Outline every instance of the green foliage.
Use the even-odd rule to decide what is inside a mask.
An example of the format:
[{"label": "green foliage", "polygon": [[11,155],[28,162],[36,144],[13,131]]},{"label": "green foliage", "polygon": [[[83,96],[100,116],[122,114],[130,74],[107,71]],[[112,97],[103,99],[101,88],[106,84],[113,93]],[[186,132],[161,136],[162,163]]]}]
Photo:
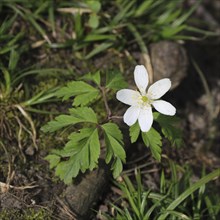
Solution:
[{"label": "green foliage", "polygon": [[49,122],[44,126],[40,129],[44,132],[53,132],[70,125],[74,125],[78,123],[86,122],[91,123],[97,123],[97,118],[95,113],[91,108],[85,107],[79,107],[79,108],[72,109],[74,108],[69,109],[70,115],[60,115],[55,118],[55,120]]},{"label": "green foliage", "polygon": [[154,112],[154,120],[160,124],[162,132],[165,137],[172,143],[172,145],[177,147],[181,146],[182,142],[182,131],[177,127],[179,123],[179,119],[175,116],[174,117],[163,115],[157,112]]},{"label": "green foliage", "polygon": [[39,208],[36,210],[33,208],[24,208],[21,210],[17,209],[13,208],[15,209],[5,209],[1,210],[0,215],[0,219],[5,220],[51,220],[52,218],[52,217],[51,213],[46,210],[47,209]]},{"label": "green foliage", "polygon": [[[57,87],[43,89],[37,92],[30,85],[29,76],[32,75],[33,82],[34,76],[46,73],[64,72],[64,70],[54,69],[42,69],[31,66],[27,67],[27,66],[24,67],[22,59],[29,48],[28,44],[19,45],[23,39],[23,31],[20,32],[13,35],[12,30],[18,16],[17,14],[9,18],[6,18],[0,25],[0,38],[4,46],[0,48],[0,119],[1,123],[0,130],[0,139],[4,139],[4,144],[10,146],[12,140],[17,140],[17,145],[20,149],[24,148],[25,144],[32,142],[33,146],[37,149],[36,139],[37,133],[35,127],[35,123],[32,118],[30,112],[40,113],[44,112],[37,108],[38,105],[50,102],[54,99]],[[21,152],[25,162],[25,157],[21,150]]]},{"label": "green foliage", "polygon": [[[3,55],[15,50],[18,46],[18,42],[20,41],[23,36],[23,32],[22,31],[17,33],[14,35],[13,36],[10,32],[10,30],[13,24],[16,20],[18,16],[16,14],[10,17],[11,18],[6,18],[0,25],[0,37],[2,45],[1,46],[0,51],[0,55]],[[17,63],[15,62],[18,60],[14,59],[13,63]],[[25,47],[21,48],[24,49]]]},{"label": "green foliage", "polygon": [[116,178],[120,175],[123,170],[123,161],[120,159],[122,158],[116,157],[113,162],[111,168],[112,171],[113,169],[113,177]]},{"label": "green foliage", "polygon": [[[173,146],[177,146],[177,147],[181,146],[182,142],[182,134],[181,130],[177,127],[179,122],[179,118],[178,120],[177,117],[166,116],[156,112],[153,113],[154,117],[154,120],[159,123],[163,135],[170,141]],[[161,161],[161,156],[162,148],[161,150],[162,144],[162,138],[159,132],[152,127],[148,132],[141,132],[141,136],[143,141],[146,146],[150,148],[151,151],[153,156],[157,161]],[[137,122],[132,126],[130,127],[129,131],[131,142],[132,143],[136,142],[139,136],[140,132],[140,128],[138,122]]]},{"label": "green foliage", "polygon": [[90,18],[88,22],[89,26],[94,29],[98,27],[99,25],[99,16],[98,18],[97,14],[94,13],[90,15]]},{"label": "green foliage", "polygon": [[95,84],[99,86],[101,82],[101,77],[100,79],[101,75],[100,77],[100,71],[96,71],[94,74],[92,73],[85,74],[85,75],[80,78],[80,79],[94,82]]},{"label": "green foliage", "polygon": [[[56,164],[56,175],[67,184],[71,183],[73,178],[78,175],[80,171],[84,173],[87,169],[92,170],[97,166],[100,153],[100,145],[99,141],[98,130],[93,128],[83,128],[78,132],[74,132],[69,136],[69,140],[65,146],[64,149],[56,152],[60,157],[64,159],[69,156],[69,160],[60,160],[58,164]],[[45,159],[47,159],[54,164],[59,160],[55,156],[51,157]]]},{"label": "green foliage", "polygon": [[115,71],[108,71],[106,75],[106,88],[118,90],[119,89],[125,88],[127,87],[127,83],[124,80],[124,79],[120,73],[121,72]]},{"label": "green foliage", "polygon": [[[80,102],[82,107],[69,108],[69,114],[62,114],[56,117],[41,128],[42,132],[54,132],[60,130],[70,131],[68,141],[62,149],[58,150],[53,150],[46,158],[50,163],[50,168],[55,168],[57,176],[67,184],[71,183],[72,179],[76,177],[81,172],[83,173],[87,170],[92,170],[97,167],[100,154],[100,141],[104,136],[106,151],[106,155],[105,160],[107,164],[111,163],[111,168],[113,172],[113,177],[115,178],[119,176],[123,168],[123,163],[125,162],[126,156],[124,148],[123,137],[120,129],[114,122],[107,122],[98,116],[100,112],[95,112],[93,107],[88,107],[82,106],[86,103],[84,97],[81,98],[84,102]],[[86,80],[96,85],[92,86],[82,81],[74,81],[70,82],[65,86],[61,88],[57,91],[56,95],[63,98],[63,100],[67,100],[71,97],[73,97],[74,101],[73,105],[77,106],[76,99],[85,94],[87,99],[86,104],[90,103],[91,106],[94,98],[90,99],[88,95],[98,97],[102,95],[105,103],[108,102],[105,88],[101,86],[100,72],[98,71],[95,73],[89,73],[80,78],[80,80]],[[113,77],[108,81],[108,92],[115,88],[112,82],[119,82],[123,84],[123,77],[117,72],[113,73]],[[82,127],[78,132],[75,132],[74,127],[76,125]],[[97,104],[104,107],[106,105],[100,105],[100,99]],[[64,129],[70,127],[72,129]],[[102,109],[104,112],[106,109]]]},{"label": "green foliage", "polygon": [[94,29],[98,27],[100,22],[99,20],[99,16],[96,14],[100,11],[101,7],[101,3],[99,1],[89,0],[90,1],[86,1],[87,6],[92,10],[92,12],[89,16],[88,25],[92,28]]},{"label": "green foliage", "polygon": [[162,139],[160,134],[153,128],[152,128],[147,132],[142,132],[142,137],[143,141],[146,146],[150,147],[150,149],[154,158],[158,161],[162,160],[161,159],[161,150],[162,152],[161,148],[162,144],[161,139]]},{"label": "green foliage", "polygon": [[[220,208],[215,209],[215,205],[214,204],[212,208],[207,204],[205,204],[206,208],[202,211],[203,207],[200,205],[202,201],[203,202],[204,202],[203,198],[207,198],[208,196],[211,200],[211,196],[207,194],[205,194],[204,188],[205,184],[206,184],[212,180],[220,177],[220,169],[217,169],[203,177],[195,183],[194,183],[187,188],[180,194],[178,196],[174,201],[172,201],[164,211],[164,214],[160,215],[158,219],[158,220],[162,220],[164,219],[171,214],[175,209],[179,207],[181,203],[191,196],[195,191],[199,190],[198,194],[200,195],[197,198],[193,197],[194,200],[199,200],[194,203],[193,210],[193,215],[197,214],[201,220],[202,215],[203,215],[207,208],[209,213],[214,208],[216,212],[212,213],[215,215],[209,216],[215,219],[220,214]],[[213,192],[213,196],[214,194],[216,192]],[[198,210],[198,208],[200,209],[202,210]]]},{"label": "green foliage", "polygon": [[67,84],[67,86],[63,87],[57,91],[56,95],[58,96],[56,97],[62,97],[64,101],[65,100],[69,99],[70,97],[75,96],[73,104],[75,106],[84,106],[93,101],[96,99],[97,99],[99,92],[97,89],[90,85],[82,81],[72,81]]},{"label": "green foliage", "polygon": [[[66,127],[73,127],[70,129],[75,140],[82,136],[87,144],[81,145],[81,140],[75,143],[72,139],[68,141],[63,150],[58,151],[54,151],[46,158],[50,163],[50,167],[56,169],[56,174],[66,183],[70,183],[72,179],[78,175],[80,171],[84,173],[87,169],[91,170],[95,168],[99,157],[100,152],[92,159],[84,154],[92,155],[91,149],[96,149],[91,147],[91,143],[96,142],[104,136],[105,146],[106,148],[105,161],[108,165],[110,163],[114,178],[119,176],[123,169],[123,164],[126,158],[122,134],[118,126],[114,123],[109,121],[111,117],[108,105],[107,97],[109,97],[106,93],[113,91],[116,89],[124,88],[125,84],[122,76],[118,71],[114,71],[106,75],[105,87],[101,85],[101,73],[98,71],[94,73],[89,73],[81,77],[80,80],[85,80],[91,83],[91,85],[82,81],[72,81],[57,91],[56,95],[63,98],[63,100],[67,100],[73,97],[74,99],[73,105],[77,106],[76,102],[77,98],[82,97],[83,102],[79,102],[82,107],[69,108],[69,115],[59,115],[40,129],[45,132],[54,132],[65,128]],[[152,155],[157,161],[161,161],[162,143],[160,133],[153,128],[152,128],[147,132],[141,132],[141,136],[145,145],[150,148]],[[168,120],[167,118],[155,113],[153,117],[158,121],[162,128],[162,132],[171,142],[172,140],[175,144],[180,136],[173,124],[177,120]],[[140,130],[138,123],[137,123],[130,127],[131,142],[134,143],[139,138]],[[85,105],[91,104],[96,100],[96,105],[105,107],[106,115],[107,117],[97,117],[100,113],[92,110],[96,108],[82,106]],[[82,128],[79,133],[73,131],[76,124],[78,124]],[[86,131],[90,134],[93,129],[96,129],[96,135],[89,134],[89,135],[85,137]],[[77,154],[75,149],[78,149],[78,147],[85,150],[78,150]],[[100,105],[99,101],[104,101],[104,105]],[[97,99],[100,95],[103,99]],[[109,120],[106,123],[106,118]],[[96,98],[89,98],[93,96]],[[70,138],[72,137],[70,133]],[[95,138],[94,140],[90,138]]]},{"label": "green foliage", "polygon": [[90,6],[90,8],[93,12],[98,13],[100,11],[101,7],[101,2],[98,0],[86,0],[86,3],[89,8]]},{"label": "green foliage", "polygon": [[[52,168],[56,167],[56,175],[67,184],[71,182],[73,178],[77,176],[80,171],[84,173],[87,169],[92,170],[97,166],[100,153],[100,145],[99,141],[98,130],[93,128],[84,128],[77,132],[72,132],[68,138],[69,140],[66,144],[63,150],[58,150],[54,151],[49,155],[45,158],[50,162],[50,167]],[[44,126],[42,127],[42,131],[47,132],[53,132],[61,129],[67,126],[72,126],[78,123],[90,123],[94,126],[98,123],[96,115],[92,108],[86,107],[80,107],[78,108],[73,108],[69,109],[70,115],[61,115],[55,118],[55,120],[49,122]]]},{"label": "green foliage", "polygon": [[77,118],[73,116],[69,115],[59,115],[59,116],[54,119],[56,120],[51,121],[40,129],[44,132],[53,132],[69,125],[73,125],[82,121]]},{"label": "green foliage", "polygon": [[140,132],[140,128],[138,122],[135,123],[135,124],[130,127],[129,131],[131,142],[132,143],[136,142],[139,136]]},{"label": "green foliage", "polygon": [[[117,219],[130,220],[147,220],[151,219],[154,220],[171,219],[175,220],[182,219],[186,220],[197,219],[208,219],[217,220],[220,215],[220,209],[218,205],[220,201],[217,194],[212,191],[211,181],[220,176],[220,168],[206,175],[194,183],[190,183],[192,175],[188,167],[183,171],[182,175],[178,175],[179,173],[177,166],[170,161],[174,169],[171,169],[172,172],[172,176],[180,176],[176,179],[165,179],[164,175],[161,175],[161,186],[160,193],[145,189],[144,185],[142,184],[140,172],[135,173],[136,182],[132,183],[130,179],[126,176],[123,177],[124,181],[120,183],[116,183],[117,187],[123,192],[119,205],[116,200],[115,204],[111,204],[113,212],[112,216],[102,214],[109,220]],[[205,184],[209,183],[209,185]]]},{"label": "green foliage", "polygon": [[68,136],[69,141],[67,142],[65,146],[62,150],[56,150],[51,152],[53,153],[44,158],[50,162],[50,167],[52,168],[56,167],[56,175],[67,184],[71,183],[73,178],[74,178],[78,175],[80,171],[84,173],[87,169],[92,170],[97,167],[98,163],[98,159],[100,155],[100,146],[98,133],[98,129],[90,128],[84,128],[77,132],[73,132]]},{"label": "green foliage", "polygon": [[[12,18],[11,22],[16,19],[21,19],[26,23],[25,27],[31,27],[40,37],[39,41],[43,40],[51,48],[71,48],[76,58],[88,60],[99,54],[104,52],[111,48],[119,52],[130,49],[131,42],[139,45],[142,52],[145,52],[146,42],[153,42],[161,40],[174,40],[196,39],[195,32],[199,37],[220,36],[216,33],[195,27],[189,24],[190,18],[193,13],[200,4],[201,0],[196,1],[191,7],[185,7],[184,0],[172,1],[156,0],[158,1],[150,0],[142,2],[137,0],[97,1],[93,0],[71,1],[58,1],[54,5],[52,1],[45,0],[37,1],[32,0],[28,1],[23,1],[16,0],[12,1],[4,1],[0,3],[0,8],[8,8],[8,16]],[[13,38],[8,38],[5,34],[4,39],[9,39],[15,43],[23,35],[29,35],[29,30],[24,29]],[[7,29],[7,24],[4,24],[2,30]],[[56,19],[61,20],[60,24],[66,24],[60,26]],[[8,48],[3,48],[2,53],[8,50]],[[58,32],[60,37],[56,38]]]},{"label": "green foliage", "polygon": [[45,158],[48,162],[49,160],[50,165],[50,169],[55,168],[59,163],[61,159],[62,158],[58,155],[54,154],[51,154],[46,157]]},{"label": "green foliage", "polygon": [[106,157],[106,163],[109,163],[112,159],[112,157],[114,157],[114,161],[112,165],[113,175],[115,178],[118,177],[122,170],[122,162],[125,162],[126,155],[124,150],[123,145],[122,135],[120,130],[116,124],[112,123],[107,123],[103,125],[102,126],[102,127],[104,131],[105,143],[107,148]]},{"label": "green foliage", "polygon": [[[142,52],[147,53],[146,43],[167,39],[195,39],[191,33],[196,33],[200,36],[214,36],[216,34],[189,26],[188,19],[201,2],[197,1],[191,8],[184,8],[184,0],[176,1],[153,0],[143,1],[136,0],[98,1],[85,0],[81,1],[55,1],[42,0],[38,1],[32,0],[2,0],[0,4],[0,10],[2,17],[0,28],[0,38],[1,42],[0,55],[0,119],[1,123],[0,130],[2,147],[9,140],[17,139],[19,148],[23,149],[23,143],[30,143],[27,137],[31,138],[36,149],[36,129],[30,113],[32,111],[40,113],[44,111],[38,110],[38,105],[48,103],[62,97],[64,101],[74,97],[73,108],[69,109],[69,114],[61,114],[42,128],[43,132],[51,132],[60,131],[70,132],[68,141],[62,149],[53,151],[46,158],[50,163],[50,167],[56,169],[56,173],[64,182],[69,183],[80,173],[97,167],[100,150],[100,142],[104,135],[106,148],[106,163],[111,164],[114,178],[119,176],[126,158],[120,129],[113,123],[105,120],[100,120],[100,116],[105,110],[100,110],[104,104],[100,104],[101,90],[107,92],[127,87],[121,74],[116,71],[109,71],[106,75],[106,84],[101,86],[101,76],[99,71],[85,75],[79,79],[91,82],[75,81],[71,82],[61,89],[47,87],[37,92],[33,92],[32,83],[36,76],[59,72],[63,76],[65,70],[55,69],[44,69],[40,68],[44,60],[31,67],[27,65],[26,58],[29,54],[22,55],[30,51],[36,57],[49,54],[55,51],[50,48],[69,48],[71,55],[77,64],[82,62],[85,67],[90,69],[91,62],[85,65],[81,59],[88,60],[110,49],[115,54],[126,55],[138,44]],[[155,113],[154,117],[161,127],[163,135],[175,146],[181,146],[181,134],[175,125],[176,122],[174,118],[163,116]],[[159,161],[161,156],[161,136],[154,128],[147,133],[142,133],[142,138],[144,142],[150,149],[154,157]],[[174,195],[170,196],[176,203],[166,207],[166,213],[175,216],[184,217],[176,210],[182,200],[189,196],[195,188],[185,193],[182,198],[178,200],[177,186]],[[211,198],[205,197],[208,213],[213,216],[220,211],[214,206]],[[135,142],[140,134],[140,130],[137,124],[130,128],[131,143]],[[194,216],[198,215],[202,207],[204,188],[200,188],[198,196],[201,200],[197,203]],[[149,210],[148,215],[162,202],[170,200],[165,200],[166,195],[158,199],[157,194],[154,199],[158,202]],[[131,192],[136,193],[129,182]],[[143,201],[140,211],[146,206]],[[152,194],[146,192],[145,198]],[[165,180],[160,183],[165,187]],[[178,178],[174,174],[173,181]],[[76,64],[71,62],[71,68]],[[125,213],[129,215],[128,208]],[[39,49],[34,49],[37,44]],[[97,106],[91,106],[96,102]],[[139,203],[142,198],[138,197]],[[137,207],[134,212],[138,213]]]}]

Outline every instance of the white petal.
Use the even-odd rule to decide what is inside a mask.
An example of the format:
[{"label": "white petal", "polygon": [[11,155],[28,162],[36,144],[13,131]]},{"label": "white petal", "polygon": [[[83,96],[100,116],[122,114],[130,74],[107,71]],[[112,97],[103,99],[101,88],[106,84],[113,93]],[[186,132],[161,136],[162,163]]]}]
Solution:
[{"label": "white petal", "polygon": [[153,119],[152,108],[150,107],[146,107],[148,108],[141,109],[138,119],[139,124],[140,126],[140,128],[142,132],[146,132],[149,131],[153,123]]},{"label": "white petal", "polygon": [[168,102],[161,100],[157,100],[152,103],[152,104],[157,111],[163,114],[172,116],[175,115],[176,111],[176,109],[173,105]]},{"label": "white petal", "polygon": [[137,120],[140,112],[140,108],[135,106],[130,106],[132,107],[129,107],[125,113],[123,118],[125,123],[129,126],[134,125]]},{"label": "white petal", "polygon": [[146,69],[143,65],[138,65],[135,67],[134,74],[134,79],[137,86],[142,95],[145,95],[146,93],[146,89],[148,85],[148,73]]},{"label": "white petal", "polygon": [[138,105],[138,102],[141,98],[140,92],[129,89],[121,89],[123,90],[119,90],[116,95],[116,98],[120,101],[128,105]]},{"label": "white petal", "polygon": [[158,99],[164,95],[170,88],[171,87],[171,83],[170,79],[166,78],[164,79],[162,79],[156,82],[149,87],[147,94],[150,99]]}]

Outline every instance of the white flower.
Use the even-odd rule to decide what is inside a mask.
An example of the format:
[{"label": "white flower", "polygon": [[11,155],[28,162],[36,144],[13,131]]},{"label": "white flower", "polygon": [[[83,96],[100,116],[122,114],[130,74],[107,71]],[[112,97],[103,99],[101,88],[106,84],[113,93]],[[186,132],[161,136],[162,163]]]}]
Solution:
[{"label": "white flower", "polygon": [[153,123],[152,105],[158,112],[167,115],[171,116],[176,114],[176,110],[174,106],[167,102],[162,100],[157,100],[160,98],[169,90],[171,86],[171,82],[169,78],[162,79],[156,82],[149,87],[148,91],[146,91],[148,84],[148,75],[147,71],[143,65],[136,65],[134,72],[134,79],[139,91],[128,89],[123,89],[117,92],[116,97],[118,100],[130,106],[125,113],[123,117],[124,121],[128,126],[132,126],[138,120],[139,125],[142,132],[146,132],[149,131]]}]

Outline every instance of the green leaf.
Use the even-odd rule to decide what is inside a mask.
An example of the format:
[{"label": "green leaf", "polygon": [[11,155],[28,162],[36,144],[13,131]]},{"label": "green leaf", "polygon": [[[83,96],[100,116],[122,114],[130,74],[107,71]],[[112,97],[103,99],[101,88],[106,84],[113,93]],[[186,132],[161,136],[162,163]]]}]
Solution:
[{"label": "green leaf", "polygon": [[171,36],[176,36],[177,34],[178,33],[182,31],[186,28],[186,25],[180,25],[182,26],[175,27],[169,26],[171,27],[164,27],[164,28],[161,33],[161,35],[164,37],[162,38],[167,38],[169,39],[173,37]]},{"label": "green leaf", "polygon": [[106,74],[106,88],[115,89],[117,90],[120,89],[128,87],[127,83],[125,82],[123,77],[121,73],[117,71],[108,71]]},{"label": "green leaf", "polygon": [[67,84],[67,86],[63,87],[56,92],[56,96],[59,97],[63,97],[63,100],[66,100],[70,98],[71,97],[75,96],[75,98],[73,104],[75,106],[80,106],[78,105],[84,106],[93,101],[98,97],[99,91],[99,90],[86,83],[82,81],[72,81]]},{"label": "green leaf", "polygon": [[[73,133],[69,136],[70,140],[66,145],[63,152],[63,157],[66,158],[65,152],[73,150],[69,159],[61,162],[57,165],[56,169],[56,173],[60,178],[62,180],[67,184],[71,183],[72,182],[72,178],[76,177],[79,173],[80,171],[84,173],[87,169],[92,170],[96,167],[97,167],[99,155],[100,155],[100,146],[98,134],[98,130],[93,128],[83,128],[85,129],[81,129],[79,133]],[[62,152],[61,155],[62,157]]]},{"label": "green leaf", "polygon": [[115,41],[116,40],[116,36],[112,34],[98,34],[88,33],[83,40],[86,42],[100,41],[107,40]]},{"label": "green leaf", "polygon": [[60,156],[54,154],[50,154],[52,155],[47,155],[49,156],[45,157],[45,161],[46,159],[50,164],[50,169],[51,169],[57,166],[60,161]]},{"label": "green leaf", "polygon": [[[64,183],[69,184],[72,182],[72,178],[77,176],[77,175],[79,172],[80,168],[79,163],[76,163],[75,158],[70,158],[69,160],[61,162],[57,165],[55,174],[60,177],[60,179],[64,181]],[[74,163],[74,167],[73,165]]]},{"label": "green leaf", "polygon": [[96,46],[90,53],[85,56],[85,59],[89,59],[98,54],[106,50],[114,44],[111,42],[105,42],[103,43],[102,43]]},{"label": "green leaf", "polygon": [[99,25],[99,16],[98,18],[97,14],[93,13],[91,14],[90,14],[88,23],[91,28],[96,29]]},{"label": "green leaf", "polygon": [[111,167],[111,168],[113,171],[113,177],[116,179],[120,174],[123,170],[123,165],[121,159],[117,158],[116,158],[114,162]]},{"label": "green leaf", "polygon": [[71,109],[69,110],[71,115],[61,115],[57,117],[52,121],[49,122],[40,129],[44,132],[53,132],[58,130],[62,128],[67,126],[72,125],[83,122],[93,123],[97,123],[97,118],[95,113],[91,108],[85,107],[78,107],[80,108]]},{"label": "green leaf", "polygon": [[82,121],[73,116],[69,115],[61,115],[57,117],[56,116],[55,120],[49,122],[40,129],[44,132],[53,132],[58,130],[69,125],[73,125]]},{"label": "green leaf", "polygon": [[161,129],[164,136],[170,141],[172,145],[179,147],[182,143],[182,134],[181,130],[175,125],[178,125],[179,121],[179,120],[177,117],[173,116],[169,116],[163,115],[157,112],[154,112],[154,120],[158,122],[162,129]]},{"label": "green leaf", "polygon": [[20,56],[18,52],[16,50],[12,49],[10,52],[10,57],[9,61],[8,68],[10,72],[14,71],[17,66],[17,64],[19,60]]},{"label": "green leaf", "polygon": [[173,24],[175,26],[179,26],[183,24],[185,24],[183,23],[187,21],[187,20],[192,14],[199,6],[201,4],[202,0],[197,0],[199,1],[196,1],[194,5],[187,10],[187,13],[183,13],[183,15],[177,19],[176,18]]},{"label": "green leaf", "polygon": [[126,156],[123,146],[123,144],[122,135],[120,130],[116,124],[112,123],[107,123],[103,125],[102,126],[102,127],[104,131],[105,142],[107,150],[106,155],[106,160],[105,158],[106,163],[109,163],[113,156],[114,161],[111,167],[111,168],[113,171],[113,176],[116,177],[120,174],[119,173],[122,169],[122,162],[125,162]]},{"label": "green leaf", "polygon": [[138,122],[135,123],[135,124],[130,127],[129,131],[131,142],[132,143],[136,142],[139,136],[140,132],[140,128]]},{"label": "green leaf", "polygon": [[33,14],[34,13],[31,13],[27,11],[25,14],[25,19],[27,19],[39,33],[42,37],[43,38],[50,44],[51,43],[46,33],[44,27],[43,29],[41,25],[39,25],[39,24],[36,20]]},{"label": "green leaf", "polygon": [[95,100],[98,96],[99,92],[90,92],[92,93],[87,93],[76,96],[73,103],[74,106],[81,106],[79,105],[83,106],[87,105],[91,102]]},{"label": "green leaf", "polygon": [[137,9],[136,8],[135,15],[133,16],[138,17],[144,14],[145,12],[146,14],[146,12],[151,6],[154,1],[155,0],[150,0],[146,1],[143,1]]},{"label": "green leaf", "polygon": [[1,63],[0,65],[0,70],[2,71],[5,82],[4,85],[5,85],[5,89],[4,93],[6,93],[3,95],[7,96],[10,92],[11,88],[11,77],[9,72],[4,66],[3,67]]},{"label": "green leaf", "polygon": [[123,22],[123,20],[125,20],[129,15],[133,14],[134,11],[133,6],[135,5],[135,1],[124,1],[124,3],[122,6],[120,3],[120,8],[121,8],[119,12],[120,13],[118,13],[112,18],[111,25],[118,25],[118,24]]},{"label": "green leaf", "polygon": [[76,34],[76,38],[79,39],[83,36],[84,30],[84,28],[82,20],[82,15],[80,13],[76,13],[75,15],[74,13],[74,28],[75,26],[74,31]]},{"label": "green leaf", "polygon": [[125,159],[126,157],[124,149],[122,145],[119,141],[117,141],[115,137],[112,136],[107,133],[106,134],[106,138],[105,136],[106,140],[107,148],[111,148],[115,157],[119,157],[124,163],[125,161]]},{"label": "green leaf", "polygon": [[75,117],[79,119],[80,120],[82,121],[80,122],[85,122],[98,123],[96,114],[93,110],[92,108],[88,107],[79,107],[77,108],[73,108],[69,109],[70,114]]},{"label": "green leaf", "polygon": [[101,7],[101,3],[97,0],[87,0],[86,3],[91,10],[96,13],[100,11]]},{"label": "green leaf", "polygon": [[114,123],[107,123],[103,125],[102,126],[102,127],[108,135],[112,136],[113,137],[121,144],[123,144],[123,137],[121,131],[118,126]]},{"label": "green leaf", "polygon": [[149,146],[154,158],[158,161],[162,160],[161,159],[161,148],[162,144],[161,139],[161,135],[153,128],[152,128],[147,132],[142,132],[142,138],[144,142],[144,143],[148,148]]},{"label": "green leaf", "polygon": [[100,80],[101,82],[100,75],[100,71],[96,71],[94,74],[90,73],[87,74],[80,78],[80,79],[89,80],[94,82],[98,85],[100,85]]},{"label": "green leaf", "polygon": [[[175,211],[166,210],[166,213],[170,215],[171,217],[175,219],[175,216],[177,219],[186,220],[192,220],[192,218],[188,216],[181,212]],[[199,218],[195,218],[193,219],[197,219]]]}]

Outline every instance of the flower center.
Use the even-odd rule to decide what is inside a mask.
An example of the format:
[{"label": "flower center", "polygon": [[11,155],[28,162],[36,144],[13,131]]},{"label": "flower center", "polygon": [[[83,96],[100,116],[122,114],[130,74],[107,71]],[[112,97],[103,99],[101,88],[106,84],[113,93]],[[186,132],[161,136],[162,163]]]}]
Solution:
[{"label": "flower center", "polygon": [[143,97],[141,98],[144,103],[147,103],[149,99],[145,96],[141,96]]}]

